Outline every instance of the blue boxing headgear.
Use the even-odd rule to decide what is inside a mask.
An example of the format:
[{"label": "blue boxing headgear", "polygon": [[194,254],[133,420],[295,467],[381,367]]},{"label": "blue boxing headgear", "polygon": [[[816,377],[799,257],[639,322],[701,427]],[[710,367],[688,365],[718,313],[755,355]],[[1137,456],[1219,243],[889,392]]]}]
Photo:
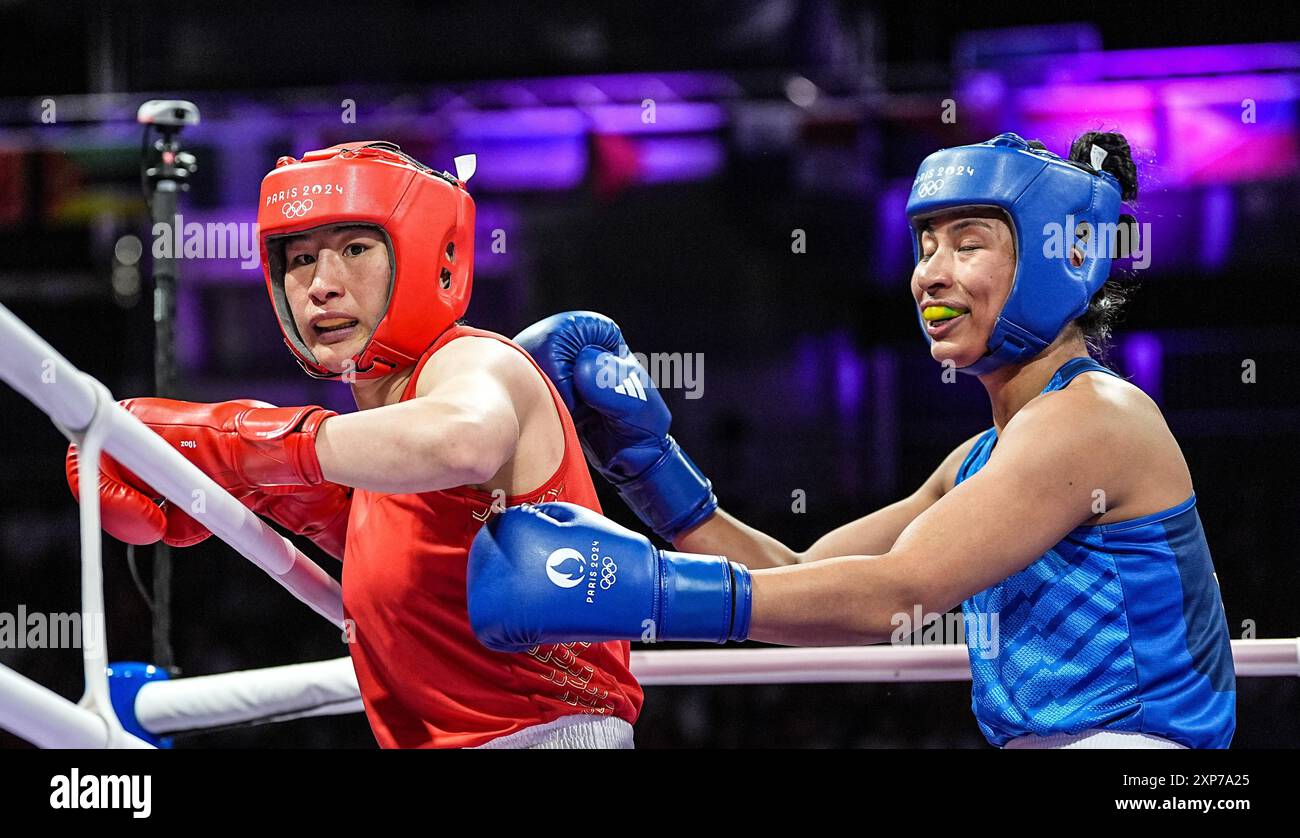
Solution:
[{"label": "blue boxing headgear", "polygon": [[[941,150],[927,157],[921,164],[906,206],[917,262],[921,254],[921,224],[926,218],[960,207],[991,207],[1004,211],[1009,217],[1015,244],[1016,268],[1012,288],[989,337],[987,353],[977,362],[960,370],[977,376],[1007,364],[1027,361],[1049,346],[1069,322],[1083,314],[1109,275],[1111,254],[1098,230],[1114,230],[1119,218],[1121,188],[1114,176],[1067,160],[1031,145],[1016,134],[1006,133],[982,143]],[[1072,266],[1069,247],[1079,239],[1085,222],[1089,233],[1082,266]],[[1044,256],[1047,238],[1055,228],[1066,242],[1061,256]],[[1074,229],[1064,229],[1072,216]]]}]

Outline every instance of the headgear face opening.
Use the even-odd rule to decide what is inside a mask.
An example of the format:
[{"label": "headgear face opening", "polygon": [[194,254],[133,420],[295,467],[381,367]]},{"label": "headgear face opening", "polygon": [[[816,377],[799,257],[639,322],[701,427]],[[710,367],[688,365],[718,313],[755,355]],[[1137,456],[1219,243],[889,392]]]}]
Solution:
[{"label": "headgear face opening", "polygon": [[[919,169],[906,206],[916,261],[920,259],[922,229],[927,218],[962,207],[990,207],[1002,210],[1009,219],[1015,244],[1016,267],[1011,290],[989,336],[986,355],[960,371],[977,375],[1033,358],[1053,342],[1069,322],[1082,315],[1110,273],[1111,256],[1104,233],[1118,223],[1121,194],[1119,183],[1111,174],[1089,169],[1032,146],[1016,134],[1005,133],[983,143],[941,150],[925,158]],[[1089,231],[1084,261],[1077,267],[1072,264],[1070,250],[1080,229]],[[1058,231],[1065,245],[1049,256],[1051,230]],[[921,319],[922,333],[929,336]]]},{"label": "headgear face opening", "polygon": [[352,358],[354,369],[349,371],[355,379],[376,378],[413,365],[438,336],[463,315],[471,298],[475,207],[462,181],[449,174],[434,172],[387,142],[361,141],[309,152],[299,160],[283,156],[262,182],[258,216],[261,260],[267,287],[287,345],[307,373],[318,378],[341,378],[345,373],[332,372],[319,363],[299,333],[285,293],[284,237],[339,224],[375,226],[383,232],[388,244],[392,275],[387,306],[366,345]]}]

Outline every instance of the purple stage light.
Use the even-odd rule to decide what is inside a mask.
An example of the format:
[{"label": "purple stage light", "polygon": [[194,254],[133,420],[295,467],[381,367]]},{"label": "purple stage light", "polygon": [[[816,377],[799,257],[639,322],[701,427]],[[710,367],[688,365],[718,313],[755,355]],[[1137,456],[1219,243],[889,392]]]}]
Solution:
[{"label": "purple stage light", "polygon": [[[592,130],[598,133],[611,134],[643,134],[688,133],[708,131],[719,131],[726,127],[727,119],[726,111],[718,105],[707,103],[665,102],[655,103],[653,111],[640,104],[611,104],[586,108]],[[654,121],[648,121],[652,113]]]},{"label": "purple stage light", "polygon": [[712,137],[662,137],[641,139],[635,143],[638,162],[638,182],[650,184],[683,181],[700,180],[717,175],[726,164],[726,148],[720,139]]},{"label": "purple stage light", "polygon": [[569,138],[583,136],[588,128],[588,119],[579,109],[568,107],[526,107],[500,110],[463,112],[455,115],[453,129],[457,140],[466,143],[489,142],[507,140],[530,140],[561,137]]},{"label": "purple stage light", "polygon": [[828,344],[835,374],[836,409],[841,420],[854,421],[860,416],[864,398],[866,378],[866,364],[855,348],[851,336],[846,332],[840,331],[829,336]]},{"label": "purple stage light", "polygon": [[906,217],[906,204],[911,188],[911,179],[892,181],[879,195],[877,204],[876,237],[873,260],[876,268],[872,278],[878,285],[893,286],[909,281],[914,266],[910,227]]},{"label": "purple stage light", "polygon": [[1136,332],[1124,336],[1121,345],[1122,371],[1135,384],[1158,403],[1162,400],[1162,379],[1164,350],[1159,338],[1152,332]]}]

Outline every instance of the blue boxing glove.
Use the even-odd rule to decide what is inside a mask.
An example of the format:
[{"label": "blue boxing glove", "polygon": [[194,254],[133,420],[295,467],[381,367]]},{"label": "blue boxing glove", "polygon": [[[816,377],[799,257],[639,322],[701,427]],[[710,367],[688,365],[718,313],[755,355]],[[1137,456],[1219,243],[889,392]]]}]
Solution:
[{"label": "blue boxing glove", "polygon": [[637,640],[741,641],[748,636],[752,599],[749,569],[723,558],[658,550],[647,537],[631,531],[582,506],[559,502],[509,508],[482,526],[469,552],[467,587],[469,621],[479,640],[491,650],[520,653],[540,644],[578,641]]},{"label": "blue boxing glove", "polygon": [[652,380],[630,352],[616,323],[599,313],[578,311],[558,314],[534,324],[515,337],[557,387],[573,417],[584,450],[591,465],[614,486],[631,509],[657,534],[669,541],[707,519],[719,506],[710,482],[668,433],[672,417]]}]

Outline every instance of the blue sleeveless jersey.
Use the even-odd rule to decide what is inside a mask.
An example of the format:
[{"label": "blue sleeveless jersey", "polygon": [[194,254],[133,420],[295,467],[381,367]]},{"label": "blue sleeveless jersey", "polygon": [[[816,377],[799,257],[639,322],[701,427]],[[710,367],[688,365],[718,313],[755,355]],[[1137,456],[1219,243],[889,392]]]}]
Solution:
[{"label": "blue sleeveless jersey", "polygon": [[[1193,496],[1172,508],[1133,520],[1077,528],[1030,566],[964,601],[965,625],[981,627],[982,639],[966,634],[973,678],[972,707],[981,731],[997,747],[1023,735],[1070,734],[1092,729],[1153,734],[1193,748],[1227,748],[1235,729],[1235,676],[1228,628],[1214,569]],[[998,439],[993,427],[979,438],[957,472],[957,484],[975,474],[987,461]],[[1115,374],[1089,358],[1075,358],[1061,366],[1043,392],[1062,389],[1079,373],[1094,371]],[[987,642],[996,636],[996,649]]]}]

